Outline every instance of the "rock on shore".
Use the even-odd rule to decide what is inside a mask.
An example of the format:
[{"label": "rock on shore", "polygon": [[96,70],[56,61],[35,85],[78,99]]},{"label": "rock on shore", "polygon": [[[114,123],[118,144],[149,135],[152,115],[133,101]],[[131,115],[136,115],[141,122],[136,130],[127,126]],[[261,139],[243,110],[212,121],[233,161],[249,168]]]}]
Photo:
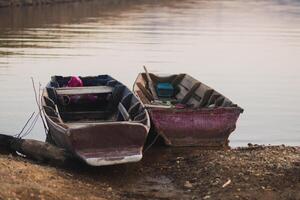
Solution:
[{"label": "rock on shore", "polygon": [[194,199],[228,199],[300,199],[300,147],[270,146],[248,146],[250,147],[227,150],[202,150],[195,148],[151,148],[144,156],[143,162],[122,165],[101,167],[89,167],[79,163],[63,168],[58,168],[54,166],[43,165],[20,157],[0,154],[0,199],[96,199],[100,200],[107,199],[111,200],[120,199],[125,200],[130,199],[173,199],[177,200]]}]

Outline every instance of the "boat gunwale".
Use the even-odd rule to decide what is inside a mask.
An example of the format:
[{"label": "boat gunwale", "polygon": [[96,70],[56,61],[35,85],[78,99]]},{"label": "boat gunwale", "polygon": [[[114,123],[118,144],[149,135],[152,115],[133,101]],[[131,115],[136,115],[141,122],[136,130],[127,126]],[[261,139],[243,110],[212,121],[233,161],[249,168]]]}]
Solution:
[{"label": "boat gunwale", "polygon": [[166,110],[171,112],[173,111],[178,113],[183,112],[199,112],[206,113],[213,111],[217,113],[221,113],[224,111],[239,111],[239,113],[243,113],[244,111],[241,107],[237,106],[237,107],[200,107],[194,108],[190,107],[182,108],[178,108],[169,106],[155,106],[155,104],[145,104],[145,107],[149,110],[153,110],[157,111],[162,110]]}]

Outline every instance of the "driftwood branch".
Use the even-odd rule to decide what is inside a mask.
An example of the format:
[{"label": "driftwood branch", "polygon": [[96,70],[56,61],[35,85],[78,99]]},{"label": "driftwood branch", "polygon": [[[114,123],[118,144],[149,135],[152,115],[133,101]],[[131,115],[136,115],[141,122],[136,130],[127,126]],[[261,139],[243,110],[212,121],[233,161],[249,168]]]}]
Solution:
[{"label": "driftwood branch", "polygon": [[41,162],[49,162],[57,164],[65,164],[68,160],[73,159],[72,155],[64,149],[55,146],[49,143],[35,140],[31,139],[21,139],[6,135],[0,134],[0,151],[2,152],[9,153],[13,153],[18,152],[24,155],[28,158]]},{"label": "driftwood branch", "polygon": [[13,136],[3,135],[5,134],[0,134],[0,152],[7,153],[11,153],[14,151],[12,150],[10,145],[15,138]]}]

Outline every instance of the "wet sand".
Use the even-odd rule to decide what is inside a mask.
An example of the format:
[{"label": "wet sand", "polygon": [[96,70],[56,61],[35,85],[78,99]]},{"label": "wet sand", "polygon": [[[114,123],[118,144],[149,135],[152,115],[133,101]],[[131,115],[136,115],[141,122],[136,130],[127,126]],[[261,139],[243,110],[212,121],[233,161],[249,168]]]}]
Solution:
[{"label": "wet sand", "polygon": [[68,166],[60,167],[38,163],[27,159],[11,155],[0,154],[0,199],[107,199],[111,200],[118,199],[273,199],[300,199],[300,147],[270,146],[248,146],[250,147],[227,150],[202,150],[194,148],[176,148],[156,147],[151,149],[146,153],[142,162],[122,165],[92,168],[79,163],[73,163]]}]

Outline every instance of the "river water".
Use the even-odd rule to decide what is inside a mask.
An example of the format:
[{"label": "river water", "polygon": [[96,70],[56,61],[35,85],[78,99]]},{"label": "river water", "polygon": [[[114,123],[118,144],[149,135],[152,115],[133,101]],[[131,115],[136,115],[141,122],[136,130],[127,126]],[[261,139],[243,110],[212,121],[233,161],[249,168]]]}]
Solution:
[{"label": "river water", "polygon": [[[19,132],[30,115],[36,108],[30,76],[45,86],[51,75],[57,74],[68,75],[76,74],[83,75],[109,74],[121,81],[131,88],[136,76],[142,69],[142,65],[147,65],[150,71],[162,73],[176,73],[185,72],[190,74],[224,94],[245,109],[238,122],[236,131],[230,136],[230,146],[245,145],[249,143],[300,145],[300,36],[300,2],[296,0],[251,0],[247,1],[239,0],[154,0],[105,0],[80,3],[8,9],[0,9],[0,125],[0,132],[13,134]],[[40,121],[28,137],[43,140],[45,136]]]}]

